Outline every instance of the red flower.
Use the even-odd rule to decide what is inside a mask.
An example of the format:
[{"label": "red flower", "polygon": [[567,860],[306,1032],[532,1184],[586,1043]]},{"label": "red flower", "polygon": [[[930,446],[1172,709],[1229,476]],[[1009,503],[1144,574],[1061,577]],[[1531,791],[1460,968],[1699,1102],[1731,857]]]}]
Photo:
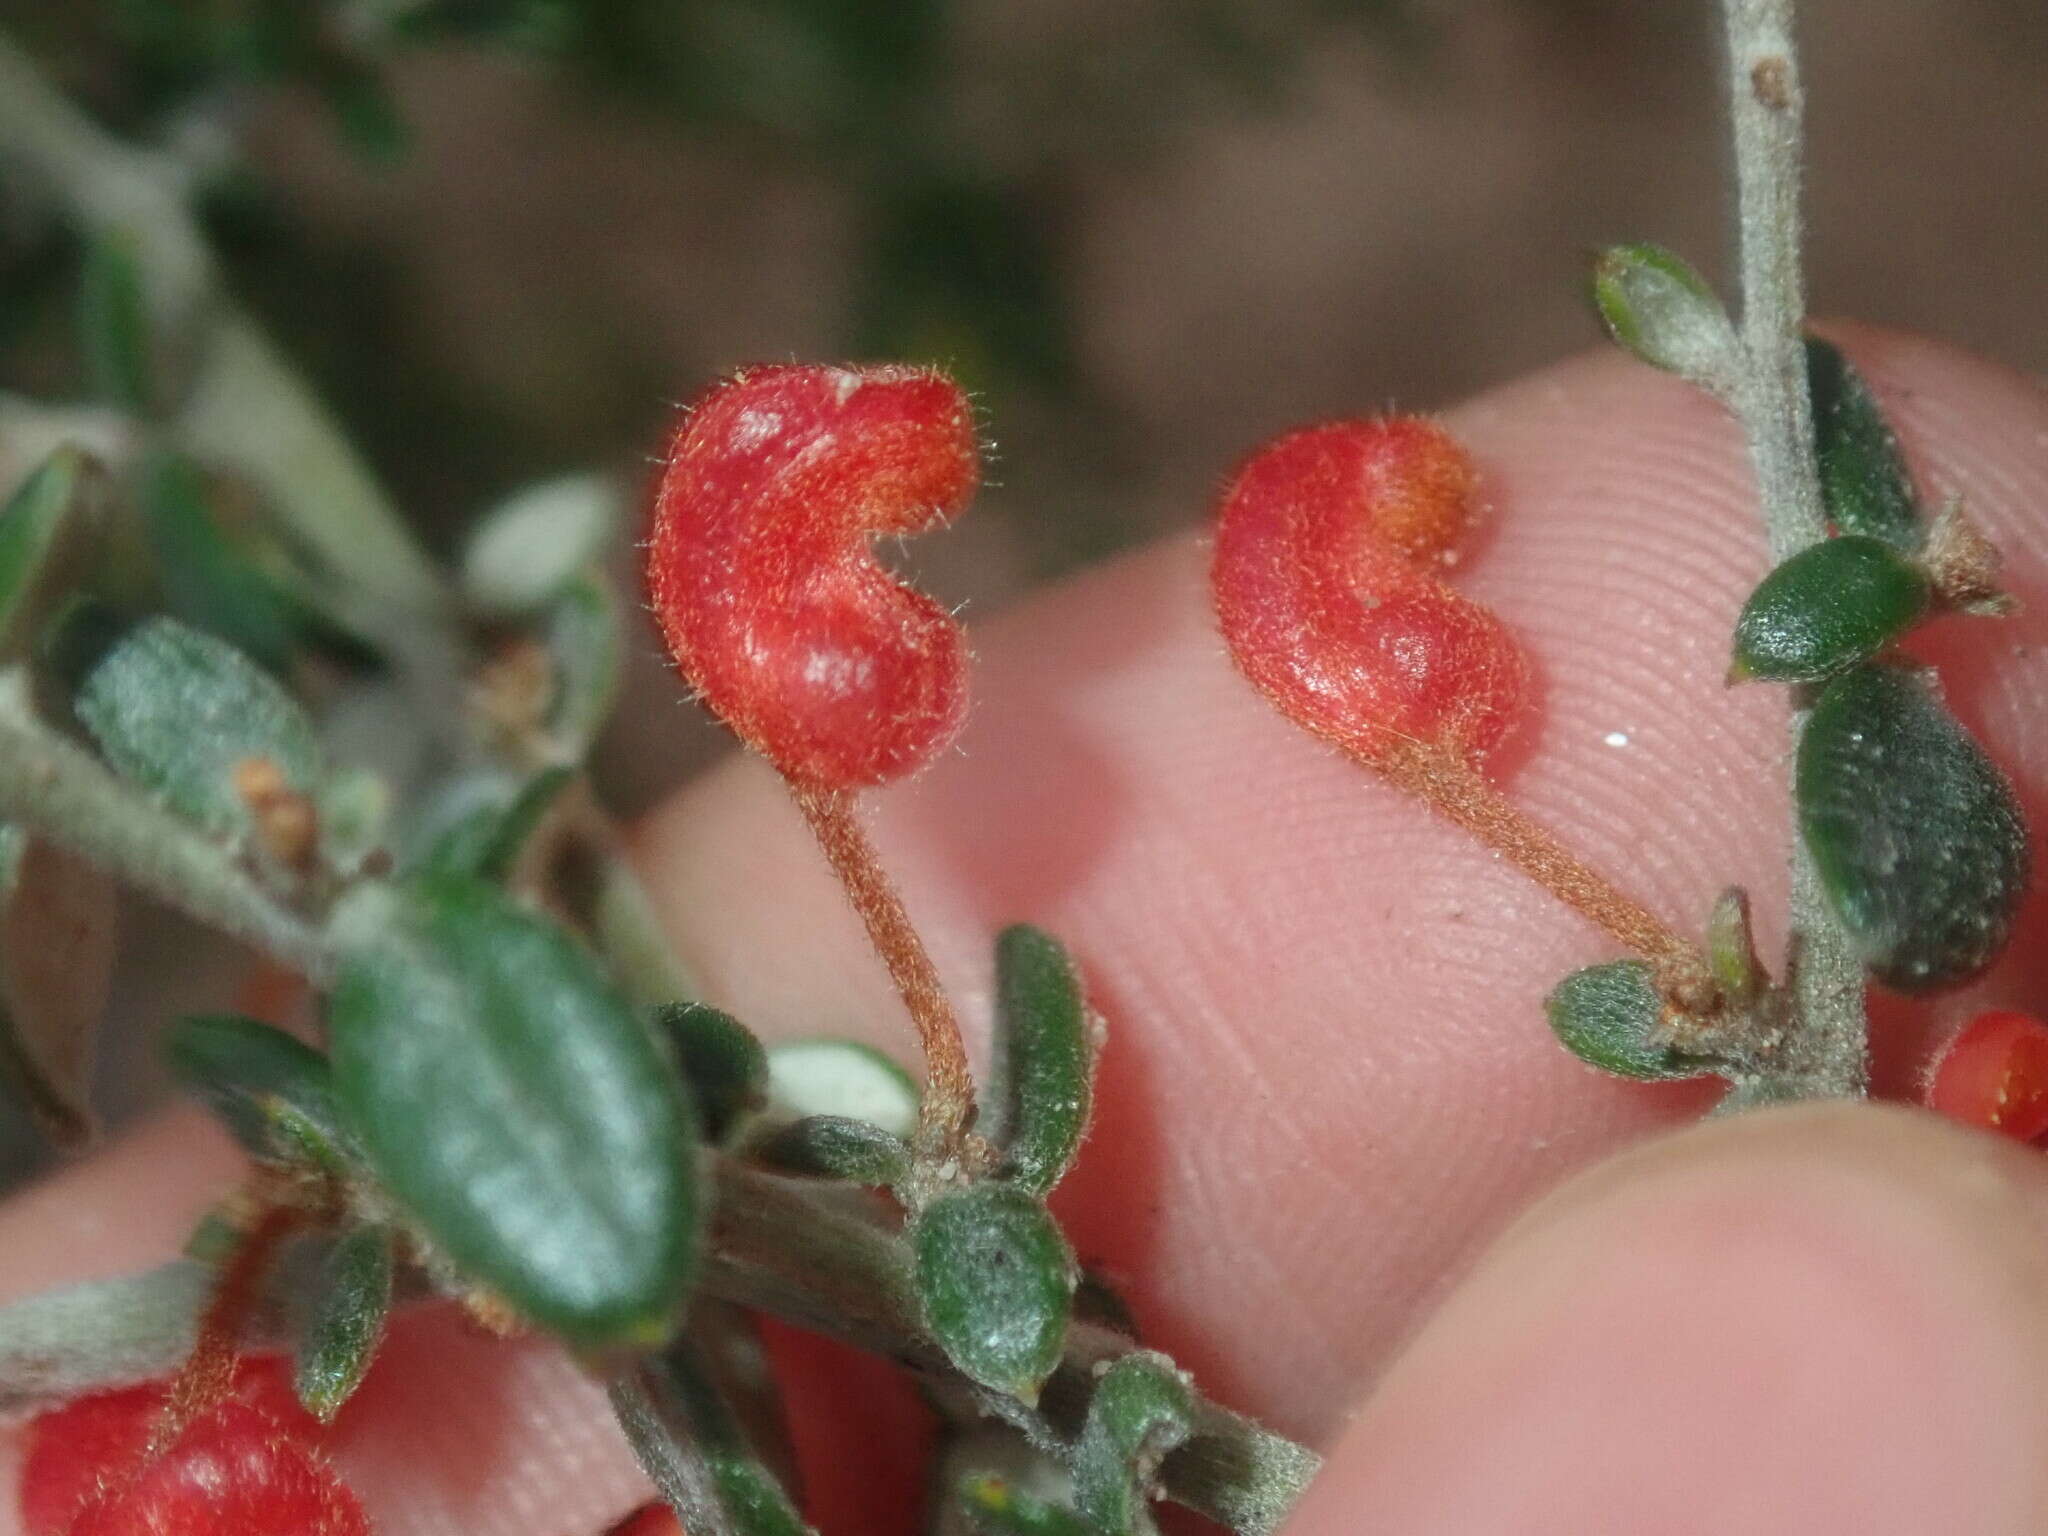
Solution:
[{"label": "red flower", "polygon": [[1245,461],[1224,491],[1211,580],[1222,631],[1237,666],[1285,715],[1367,763],[1381,766],[1403,744],[1419,743],[1474,766],[1504,738],[1528,699],[1528,668],[1516,642],[1491,612],[1454,591],[1440,579],[1469,523],[1474,474],[1465,453],[1441,427],[1419,417],[1339,421],[1302,429],[1272,441]]},{"label": "red flower", "polygon": [[2020,1141],[2032,1141],[2048,1133],[2048,1024],[2020,1011],[1988,1011],[1974,1018],[1948,1045],[1935,1062],[1926,1101],[1936,1111],[1964,1123],[1997,1131]]},{"label": "red flower", "polygon": [[31,1424],[19,1497],[27,1536],[368,1536],[369,1525],[358,1502],[314,1448],[319,1425],[296,1404],[278,1361],[247,1362],[238,1370],[231,1396],[198,1416],[145,1464],[145,1450],[170,1394],[165,1382],[89,1395],[42,1415]]},{"label": "red flower", "polygon": [[879,783],[911,772],[953,741],[966,707],[966,653],[963,632],[939,603],[894,579],[874,558],[868,543],[877,534],[912,534],[944,523],[966,506],[978,480],[972,412],[960,388],[938,372],[906,367],[845,368],[812,365],[750,368],[711,390],[687,413],[670,449],[657,497],[647,565],[652,604],[680,673],[729,727],[798,784],[841,789]]}]

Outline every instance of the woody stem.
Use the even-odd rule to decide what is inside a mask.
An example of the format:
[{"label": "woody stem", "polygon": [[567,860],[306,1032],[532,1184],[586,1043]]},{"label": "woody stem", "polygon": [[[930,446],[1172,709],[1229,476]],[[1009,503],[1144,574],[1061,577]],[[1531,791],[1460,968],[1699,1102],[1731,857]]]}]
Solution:
[{"label": "woody stem", "polygon": [[792,795],[860,918],[919,1035],[926,1075],[915,1142],[921,1160],[942,1161],[966,1151],[968,1126],[974,1106],[972,1083],[958,1022],[928,954],[856,813],[854,792],[791,782]]}]

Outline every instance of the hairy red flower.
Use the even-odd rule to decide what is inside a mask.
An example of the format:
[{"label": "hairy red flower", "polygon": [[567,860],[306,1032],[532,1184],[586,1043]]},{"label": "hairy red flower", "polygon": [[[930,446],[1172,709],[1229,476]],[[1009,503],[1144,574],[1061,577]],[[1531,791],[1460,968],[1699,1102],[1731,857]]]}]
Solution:
[{"label": "hairy red flower", "polygon": [[1213,593],[1224,637],[1237,666],[1285,715],[1363,761],[1380,766],[1404,743],[1424,745],[1474,766],[1504,738],[1528,699],[1528,672],[1520,647],[1493,613],[1451,589],[1437,573],[1450,563],[1470,520],[1474,473],[1463,450],[1441,427],[1423,418],[1400,416],[1319,424],[1280,437],[1254,453],[1235,473],[1222,498],[1212,573]]},{"label": "hairy red flower", "polygon": [[852,788],[897,778],[927,761],[956,737],[966,707],[966,652],[962,630],[937,602],[892,577],[871,554],[873,536],[916,533],[944,523],[966,506],[978,481],[978,459],[971,409],[959,386],[935,371],[906,367],[851,368],[807,365],[749,368],[709,391],[685,416],[670,449],[658,491],[647,568],[653,607],[679,671],[715,713],[794,782],[822,788]]},{"label": "hairy red flower", "polygon": [[655,1502],[644,1506],[610,1529],[605,1536],[684,1536],[681,1525],[670,1508],[665,1503]]},{"label": "hairy red flower", "polygon": [[1967,1124],[1998,1131],[2019,1141],[2033,1141],[2048,1133],[2048,1024],[2026,1013],[2000,1010],[1981,1013],[1962,1029],[1938,1057],[1928,1086],[1927,1103],[1934,1111]]},{"label": "hairy red flower", "polygon": [[358,1502],[313,1448],[321,1426],[296,1403],[279,1362],[268,1360],[240,1366],[230,1397],[195,1418],[145,1465],[143,1458],[171,1390],[164,1381],[89,1395],[40,1416],[30,1426],[20,1492],[23,1526],[29,1536],[326,1536],[367,1536],[369,1526]]}]

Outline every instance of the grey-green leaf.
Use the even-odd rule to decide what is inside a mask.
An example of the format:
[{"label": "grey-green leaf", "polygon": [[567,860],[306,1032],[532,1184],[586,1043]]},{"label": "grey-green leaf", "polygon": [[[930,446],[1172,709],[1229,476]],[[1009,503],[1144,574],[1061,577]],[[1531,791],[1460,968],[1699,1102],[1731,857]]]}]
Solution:
[{"label": "grey-green leaf", "polygon": [[289,788],[306,795],[317,790],[323,759],[310,718],[278,681],[229,643],[168,617],[144,620],[113,644],[86,676],[74,700],[74,710],[114,769],[159,796],[170,809],[216,835],[231,836],[249,827],[250,812],[236,786],[237,767],[258,758],[274,765]]},{"label": "grey-green leaf", "polygon": [[1711,1067],[1688,1058],[1658,1042],[1665,1004],[1654,983],[1650,966],[1640,961],[1617,961],[1580,969],[1568,975],[1550,994],[1545,1005],[1552,1028],[1566,1048],[1586,1063],[1622,1077],[1646,1080],[1675,1079],[1704,1075]]},{"label": "grey-green leaf", "polygon": [[1097,1044],[1094,1021],[1086,1005],[1077,968],[1056,938],[1021,923],[1005,929],[997,938],[996,1081],[1000,1086],[1006,1175],[1038,1196],[1051,1192],[1072,1165],[1086,1132],[1091,1110]]},{"label": "grey-green leaf", "polygon": [[283,667],[289,662],[304,619],[299,605],[264,571],[249,550],[230,539],[214,509],[212,488],[200,466],[180,454],[155,455],[142,476],[138,498],[167,602],[177,615],[240,648],[267,667]]},{"label": "grey-green leaf", "polygon": [[1735,332],[1724,307],[1701,276],[1677,254],[1651,243],[1612,246],[1596,256],[1592,274],[1592,296],[1597,310],[1615,342],[1640,359],[1718,392],[1727,389],[1737,373],[1738,353]]},{"label": "grey-green leaf", "polygon": [[956,1366],[974,1382],[1031,1403],[1060,1359],[1078,1270],[1064,1237],[1040,1201],[1010,1183],[986,1183],[942,1194],[916,1215],[912,1227],[916,1287],[928,1326]]},{"label": "grey-green leaf", "polygon": [[601,573],[591,569],[562,589],[547,610],[541,624],[543,643],[554,669],[554,694],[546,720],[549,734],[564,761],[578,761],[585,755],[610,716],[618,694],[624,660],[618,599]]},{"label": "grey-green leaf", "polygon": [[1797,752],[1796,795],[1800,827],[1828,899],[1874,975],[1897,990],[1919,992],[1960,984],[1987,968],[2007,943],[2031,874],[2029,836],[2010,782],[1943,705],[1925,673],[1911,666],[1883,664],[1864,667],[1830,683],[1811,713]]},{"label": "grey-green leaf", "polygon": [[340,906],[333,926],[342,959],[329,1013],[337,1098],[380,1177],[448,1260],[576,1347],[649,1346],[666,1339],[679,1321],[694,1266],[701,1208],[694,1119],[685,1090],[666,1054],[569,935],[487,883],[456,875],[425,875],[401,887],[358,886]]},{"label": "grey-green leaf", "polygon": [[1172,1361],[1164,1356],[1140,1352],[1118,1358],[1098,1379],[1074,1459],[1076,1507],[1104,1536],[1139,1536],[1154,1529],[1148,1509],[1152,1480],[1164,1455],[1187,1441],[1193,1429],[1193,1395]]},{"label": "grey-green leaf", "polygon": [[81,575],[98,541],[98,504],[105,477],[96,462],[78,448],[58,447],[20,483],[0,512],[0,658],[12,659],[28,649],[43,619],[64,594],[64,588]]},{"label": "grey-green leaf", "polygon": [[[179,1020],[168,1033],[164,1052],[172,1073],[183,1088],[204,1103],[251,1155],[268,1160],[296,1160],[307,1153],[306,1137],[313,1134],[341,1155],[346,1141],[327,1057],[281,1030],[251,1018],[227,1014],[192,1016]],[[280,1120],[282,1110],[291,1113],[288,1124]]]},{"label": "grey-green leaf", "polygon": [[1012,1480],[993,1473],[974,1473],[961,1480],[956,1492],[968,1526],[982,1536],[1100,1536],[1095,1527],[1071,1510],[1035,1496],[1016,1485]]},{"label": "grey-green leaf", "polygon": [[1908,554],[1918,552],[1925,540],[1912,486],[1895,436],[1865,381],[1836,346],[1819,338],[1808,337],[1805,349],[1816,453],[1827,515],[1842,532],[1874,537]]},{"label": "grey-green leaf", "polygon": [[1818,543],[1790,557],[1766,576],[1744,606],[1735,629],[1730,681],[1754,679],[1784,682],[1816,682],[1840,674],[1890,646],[1926,614],[1934,599],[1931,579],[1919,565],[1885,541],[1864,535],[1847,534]]},{"label": "grey-green leaf", "polygon": [[700,1002],[669,1003],[654,1010],[654,1025],[670,1045],[693,1096],[706,1141],[723,1142],[744,1115],[765,1104],[769,1069],[766,1050],[753,1033],[730,1015]]},{"label": "grey-green leaf", "polygon": [[424,868],[501,883],[509,878],[533,835],[540,829],[576,775],[569,767],[543,769],[511,793],[509,800],[480,803],[439,833],[421,861]]},{"label": "grey-green leaf", "polygon": [[519,617],[541,610],[601,555],[619,523],[621,498],[617,486],[604,475],[576,474],[531,484],[514,493],[484,516],[472,534],[461,561],[461,582],[464,598],[481,613],[497,617]]},{"label": "grey-green leaf", "polygon": [[319,1281],[319,1289],[297,1351],[293,1386],[301,1403],[321,1422],[330,1421],[355,1391],[369,1367],[384,1331],[391,1303],[394,1262],[391,1235],[384,1228],[356,1227],[333,1244]]},{"label": "grey-green leaf", "polygon": [[837,1179],[877,1187],[894,1186],[909,1173],[911,1151],[903,1140],[867,1122],[845,1117],[827,1115],[806,1117],[779,1128],[751,1150],[755,1159],[774,1170],[806,1176]]}]

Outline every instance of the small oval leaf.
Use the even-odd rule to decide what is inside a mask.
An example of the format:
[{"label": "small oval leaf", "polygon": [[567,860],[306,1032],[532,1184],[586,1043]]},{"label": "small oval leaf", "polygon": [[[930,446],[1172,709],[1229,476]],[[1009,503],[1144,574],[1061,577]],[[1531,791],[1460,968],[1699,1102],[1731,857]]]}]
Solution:
[{"label": "small oval leaf", "polygon": [[79,299],[79,335],[94,391],[100,399],[133,413],[148,414],[155,400],[148,310],[133,233],[115,229],[93,238],[86,248]]},{"label": "small oval leaf", "polygon": [[1154,1529],[1148,1510],[1152,1480],[1163,1457],[1188,1439],[1193,1429],[1193,1397],[1185,1380],[1168,1357],[1142,1352],[1120,1357],[1101,1375],[1089,1407],[1074,1462],[1076,1508],[1104,1536],[1139,1536]]},{"label": "small oval leaf", "polygon": [[[267,1160],[295,1160],[304,1153],[307,1130],[337,1150],[346,1144],[327,1057],[281,1030],[251,1018],[234,1015],[202,1015],[180,1019],[167,1034],[165,1050],[170,1071],[184,1089],[205,1103],[242,1146],[255,1157]],[[281,1123],[280,1110],[292,1112],[289,1126]]]},{"label": "small oval leaf", "polygon": [[996,1075],[1005,1104],[1006,1175],[1034,1194],[1047,1195],[1071,1167],[1084,1137],[1091,1112],[1096,1050],[1095,1023],[1086,1005],[1077,968],[1056,938],[1021,923],[1005,929],[997,939]]},{"label": "small oval leaf", "polygon": [[1591,279],[1594,304],[1615,342],[1641,360],[1709,388],[1722,389],[1734,378],[1738,360],[1735,332],[1723,305],[1700,275],[1677,254],[1651,243],[1612,246],[1596,256]]},{"label": "small oval leaf", "polygon": [[1867,535],[1909,554],[1919,551],[1926,537],[1917,513],[1913,489],[1894,435],[1866,382],[1837,347],[1817,337],[1808,337],[1805,348],[1816,454],[1827,516],[1843,533]]},{"label": "small oval leaf", "polygon": [[654,1026],[669,1043],[691,1091],[706,1141],[723,1143],[742,1117],[765,1104],[769,1071],[768,1056],[760,1041],[738,1020],[719,1010],[697,1002],[668,1003],[654,1010]]},{"label": "small oval leaf", "polygon": [[356,1389],[368,1369],[383,1334],[391,1304],[394,1263],[391,1235],[382,1227],[360,1227],[334,1242],[319,1278],[317,1295],[298,1347],[293,1385],[300,1401],[319,1421],[330,1422]]},{"label": "small oval leaf", "polygon": [[10,1083],[45,1136],[56,1146],[74,1150],[92,1141],[96,1127],[89,1100],[95,1047],[110,988],[115,954],[117,908],[113,883],[102,871],[10,825],[0,825],[0,1034],[0,1078]]},{"label": "small oval leaf", "polygon": [[573,769],[558,767],[543,770],[509,793],[508,800],[486,800],[443,829],[421,859],[421,867],[443,873],[463,875],[502,884],[511,876],[530,840],[546,821],[575,776]]},{"label": "small oval leaf", "polygon": [[1631,959],[1579,969],[1562,980],[1545,1002],[1551,1026],[1564,1046],[1584,1062],[1616,1075],[1641,1080],[1677,1079],[1704,1075],[1712,1069],[1657,1042],[1666,1003],[1654,984],[1651,966]]},{"label": "small oval leaf", "polygon": [[1040,1202],[1011,1184],[988,1183],[944,1193],[920,1211],[911,1225],[916,1285],[927,1323],[956,1366],[974,1382],[1030,1403],[1058,1363],[1063,1345],[1077,1270],[1066,1240]]},{"label": "small oval leaf", "polygon": [[43,621],[83,571],[98,545],[100,500],[105,478],[96,461],[75,447],[58,447],[20,483],[0,512],[0,657],[11,659],[27,651]]},{"label": "small oval leaf", "polygon": [[751,1150],[756,1160],[777,1171],[812,1177],[832,1178],[875,1187],[894,1186],[906,1176],[910,1167],[910,1151],[905,1141],[866,1122],[839,1116],[810,1116],[780,1128]]},{"label": "small oval leaf", "polygon": [[2022,812],[2007,778],[1942,704],[1923,671],[1904,665],[1870,665],[1835,680],[1820,696],[1799,743],[1795,785],[1800,827],[1830,903],[1874,975],[1897,990],[1919,992],[1959,984],[1984,970],[2005,946],[2030,877],[2030,850]]},{"label": "small oval leaf", "polygon": [[513,493],[480,520],[462,556],[461,584],[464,597],[480,613],[497,617],[517,617],[539,611],[575,580],[604,550],[620,521],[619,489],[604,475],[576,474],[531,484]]},{"label": "small oval leaf", "polygon": [[573,581],[558,594],[542,621],[542,641],[554,669],[554,689],[545,724],[556,751],[567,761],[581,761],[611,715],[619,690],[624,660],[619,601],[603,574],[593,570]]},{"label": "small oval leaf", "polygon": [[486,883],[454,875],[430,875],[401,887],[360,885],[342,902],[333,924],[341,958],[329,1015],[337,1098],[380,1178],[450,1261],[575,1346],[650,1345],[667,1338],[679,1319],[696,1255],[700,1206],[694,1123],[685,1092],[665,1054],[572,938]]},{"label": "small oval leaf", "polygon": [[957,1491],[962,1513],[969,1528],[981,1536],[1100,1536],[1095,1528],[1073,1511],[1027,1492],[1010,1479],[994,1473],[973,1473],[961,1480]]},{"label": "small oval leaf", "polygon": [[1932,585],[1925,571],[1884,541],[1861,535],[1843,535],[1806,548],[1777,567],[1755,588],[1736,624],[1730,681],[1754,679],[1783,682],[1815,682],[1837,675],[1888,647],[1923,617],[1932,603]]},{"label": "small oval leaf", "polygon": [[312,722],[299,704],[273,677],[228,643],[171,618],[145,619],[112,644],[85,678],[74,700],[74,710],[114,769],[158,795],[171,810],[219,836],[233,835],[251,827],[251,812],[238,785],[238,769],[258,759],[273,764],[286,788],[305,796],[317,791],[323,762]]},{"label": "small oval leaf", "polygon": [[214,511],[214,492],[200,466],[180,454],[162,453],[149,462],[142,477],[138,496],[167,604],[179,617],[241,648],[266,667],[281,668],[288,664],[307,618],[298,603],[265,572],[249,551],[231,539]]}]

